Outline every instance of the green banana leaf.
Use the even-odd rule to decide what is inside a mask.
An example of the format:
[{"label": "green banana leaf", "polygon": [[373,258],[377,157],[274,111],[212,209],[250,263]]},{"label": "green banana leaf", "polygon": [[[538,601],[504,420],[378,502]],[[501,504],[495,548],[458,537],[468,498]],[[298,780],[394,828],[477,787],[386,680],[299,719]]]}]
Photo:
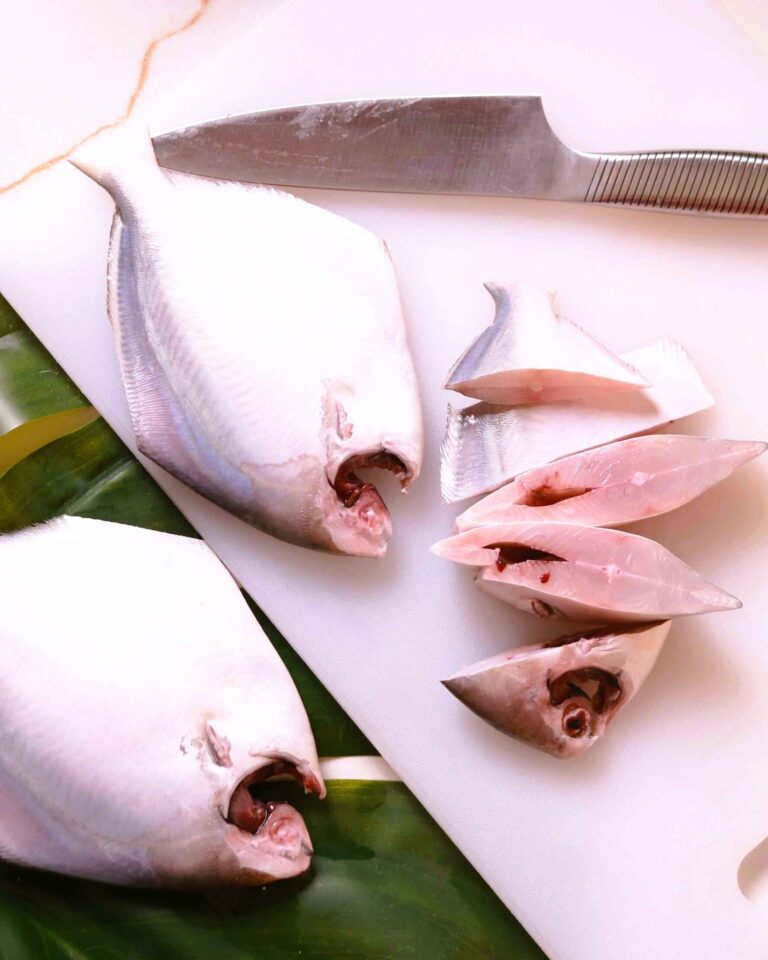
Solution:
[{"label": "green banana leaf", "polygon": [[28,329],[7,301],[0,294],[0,473],[27,454],[60,435],[81,425],[97,415],[85,398]]},{"label": "green banana leaf", "polygon": [[74,515],[125,523],[176,534],[195,536],[196,532],[101,417],[35,451],[7,470],[0,478],[0,531],[9,532],[62,515]]},{"label": "green banana leaf", "polygon": [[510,960],[543,957],[440,830],[429,819],[402,783],[332,780],[325,801],[291,796],[306,818],[315,849],[310,875],[257,890],[223,890],[200,894],[129,890],[11,868],[0,869],[0,955],[5,960],[76,958],[83,960],[260,960],[347,960]]},{"label": "green banana leaf", "polygon": [[[422,960],[541,960],[545,957],[401,782],[331,780],[325,801],[297,793],[291,800],[305,815],[315,849],[311,873],[287,883],[251,890],[178,893],[127,890],[0,864],[0,960],[255,960],[336,960],[406,958]],[[144,526],[185,535],[196,533],[102,419],[66,420],[69,414],[94,416],[86,401],[20,322],[6,310],[3,316],[10,333],[21,333],[10,350],[3,350],[4,327],[0,326],[0,409],[15,410],[16,424],[2,436],[3,422],[0,418],[0,533],[67,513]],[[372,747],[259,609],[251,607],[289,668],[307,708],[321,755],[348,756],[374,752]],[[27,430],[60,416],[46,442],[2,459],[9,436]]]}]

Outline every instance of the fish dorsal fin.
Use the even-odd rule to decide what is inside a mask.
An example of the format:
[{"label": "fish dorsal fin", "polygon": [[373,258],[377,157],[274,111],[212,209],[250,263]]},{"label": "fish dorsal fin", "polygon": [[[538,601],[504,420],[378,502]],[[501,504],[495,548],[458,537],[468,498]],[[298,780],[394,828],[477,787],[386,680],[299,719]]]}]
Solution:
[{"label": "fish dorsal fin", "polygon": [[[152,281],[152,276],[141,276],[142,292],[140,297],[135,248],[137,242],[132,225],[124,223],[117,212],[112,224],[108,272],[108,308],[137,445],[140,451],[193,488],[216,502],[222,501],[212,475],[217,471],[231,477],[230,490],[248,482],[202,438],[202,429],[192,414],[184,410],[171,389],[166,372],[162,367],[149,341],[143,311],[148,310],[157,316],[167,307],[162,291]],[[232,504],[221,504],[230,509]]]},{"label": "fish dorsal fin", "polygon": [[486,283],[486,288],[494,300],[496,311],[493,323],[481,333],[454,365],[445,386],[467,396],[489,402],[503,404],[559,401],[607,391],[640,389],[649,385],[647,380],[626,361],[615,355],[576,324],[556,314],[550,293],[531,284],[510,284]]}]

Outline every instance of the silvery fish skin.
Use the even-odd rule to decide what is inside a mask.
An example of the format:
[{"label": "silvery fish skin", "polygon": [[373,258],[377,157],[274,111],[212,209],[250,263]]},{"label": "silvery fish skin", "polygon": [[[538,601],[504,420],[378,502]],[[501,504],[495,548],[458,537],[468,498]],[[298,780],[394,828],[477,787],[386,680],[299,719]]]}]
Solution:
[{"label": "silvery fish skin", "polygon": [[512,404],[561,401],[608,391],[635,390],[649,386],[648,381],[626,361],[616,356],[576,324],[556,314],[550,293],[534,285],[525,283],[502,284],[487,282],[486,287],[494,300],[496,312],[492,325],[482,332],[452,367],[444,387],[492,404]]},{"label": "silvery fish skin", "polygon": [[480,403],[461,409],[449,408],[446,432],[441,448],[441,487],[443,500],[452,502],[490,492],[523,473],[571,454],[654,429],[713,406],[714,401],[685,350],[675,341],[664,339],[625,354],[622,358],[639,370],[653,386],[645,390],[601,394],[590,398],[537,405],[501,406]]},{"label": "silvery fish skin", "polygon": [[499,730],[555,757],[565,759],[583,754],[602,738],[615,716],[637,693],[652,669],[667,637],[671,624],[667,621],[617,629],[602,628],[539,643],[518,647],[470,666],[443,682],[447,689],[470,709]]},{"label": "silvery fish skin", "polygon": [[77,153],[72,162],[110,192],[117,208],[111,239],[108,274],[109,311],[138,447],[143,453],[202,494],[252,524],[287,542],[336,553],[374,557],[384,555],[391,530],[390,516],[375,487],[358,477],[360,467],[375,466],[395,472],[404,488],[418,475],[422,459],[422,422],[417,388],[393,266],[382,241],[358,225],[276,189],[163,172],[157,165],[149,140],[129,127],[103,133]]},{"label": "silvery fish skin", "polygon": [[0,538],[0,632],[3,654],[0,664],[0,856],[22,864],[119,884],[154,886],[254,885],[295,876],[307,870],[313,850],[302,817],[288,804],[259,801],[257,783],[277,774],[293,776],[309,791],[325,794],[314,743],[305,710],[289,675],[223,565],[202,541],[93,520],[68,517]]},{"label": "silvery fish skin", "polygon": [[655,541],[622,531],[554,521],[496,523],[473,528],[435,544],[431,550],[440,557],[480,568],[476,581],[481,590],[543,619],[562,618],[591,623],[642,622],[740,608],[741,602],[703,577]]},{"label": "silvery fish skin", "polygon": [[740,466],[763,453],[768,445],[757,441],[739,441],[679,435],[654,435],[628,439],[574,455],[525,473],[472,506],[456,519],[456,529],[460,531],[484,524],[499,522],[556,520],[587,525],[616,526],[663,514],[689,502],[729,476]]}]

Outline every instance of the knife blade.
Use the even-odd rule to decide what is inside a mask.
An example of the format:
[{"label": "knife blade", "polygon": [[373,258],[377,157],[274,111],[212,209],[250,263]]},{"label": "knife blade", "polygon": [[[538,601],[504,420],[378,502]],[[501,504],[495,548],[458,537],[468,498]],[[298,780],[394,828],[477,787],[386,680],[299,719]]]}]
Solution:
[{"label": "knife blade", "polygon": [[159,164],[169,169],[209,177],[288,186],[391,192],[522,197],[615,205],[724,216],[759,217],[768,214],[768,156],[756,153],[706,150],[680,150],[631,153],[586,153],[571,149],[552,131],[539,96],[467,96],[337,102],[294,106],[219,119],[155,137],[153,141]]}]

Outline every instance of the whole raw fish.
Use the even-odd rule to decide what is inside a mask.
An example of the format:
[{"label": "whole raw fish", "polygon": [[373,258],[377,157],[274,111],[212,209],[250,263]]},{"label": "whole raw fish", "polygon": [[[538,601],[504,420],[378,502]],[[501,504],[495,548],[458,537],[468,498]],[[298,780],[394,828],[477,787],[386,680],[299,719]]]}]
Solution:
[{"label": "whole raw fish", "polygon": [[496,309],[494,323],[481,333],[453,366],[444,386],[467,396],[492,403],[509,404],[561,401],[608,391],[635,390],[649,385],[645,377],[624,360],[616,356],[576,324],[556,314],[550,293],[531,284],[521,283],[506,285],[488,282],[486,288],[493,298]]},{"label": "whole raw fish", "polygon": [[391,531],[390,514],[374,486],[360,478],[358,470],[374,466],[394,472],[404,488],[418,475],[422,458],[422,424],[417,388],[393,267],[383,242],[356,224],[276,189],[163,172],[157,165],[149,139],[128,128],[103,133],[79,151],[72,162],[109,191],[117,206],[110,247],[108,278],[109,311],[137,444],[143,453],[202,494],[266,532],[289,542],[332,552],[374,557],[384,554]]},{"label": "whole raw fish", "polygon": [[622,628],[621,632],[608,628],[597,629],[535,644],[518,647],[470,666],[443,682],[449,691],[474,712],[501,731],[558,758],[567,758],[582,754],[599,740],[617,714],[634,696],[647,678],[667,637],[670,625],[669,621]]},{"label": "whole raw fish", "polygon": [[122,884],[188,886],[261,884],[300,874],[308,868],[312,852],[305,823],[291,805],[259,800],[258,784],[275,775],[295,777],[310,791],[324,794],[314,743],[304,708],[290,677],[226,570],[203,542],[105,522],[68,517],[0,538],[0,838],[0,856],[22,864]]},{"label": "whole raw fish", "polygon": [[673,617],[739,608],[740,601],[700,576],[697,572],[653,540],[618,530],[553,521],[497,523],[476,527],[435,544],[431,550],[440,557],[481,568],[476,581],[481,589],[525,611],[543,618],[563,618],[596,623],[666,620]]},{"label": "whole raw fish", "polygon": [[768,445],[757,441],[737,441],[677,435],[652,435],[624,440],[565,458],[527,472],[475,504],[457,518],[456,527],[459,531],[494,522],[554,520],[604,526],[620,525],[665,513],[687,503],[727,477],[741,465],[763,453]]},{"label": "whole raw fish", "polygon": [[449,407],[446,432],[441,449],[441,488],[444,501],[451,502],[489,492],[527,471],[574,453],[657,428],[675,420],[711,407],[714,401],[685,350],[675,341],[664,339],[622,355],[653,385],[646,390],[599,394],[593,397],[553,403],[507,407],[480,403],[459,410]]}]

